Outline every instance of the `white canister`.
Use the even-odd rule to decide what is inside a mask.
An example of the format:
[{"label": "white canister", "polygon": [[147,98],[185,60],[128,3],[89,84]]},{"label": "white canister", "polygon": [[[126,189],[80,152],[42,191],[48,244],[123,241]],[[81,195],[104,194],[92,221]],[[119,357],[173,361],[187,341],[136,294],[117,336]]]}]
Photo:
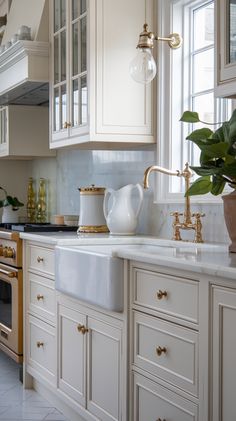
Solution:
[{"label": "white canister", "polygon": [[103,204],[105,191],[105,187],[96,187],[93,185],[88,187],[83,188],[79,188],[80,194],[80,210],[79,227],[77,232],[82,233],[100,233],[109,232],[103,211]]}]

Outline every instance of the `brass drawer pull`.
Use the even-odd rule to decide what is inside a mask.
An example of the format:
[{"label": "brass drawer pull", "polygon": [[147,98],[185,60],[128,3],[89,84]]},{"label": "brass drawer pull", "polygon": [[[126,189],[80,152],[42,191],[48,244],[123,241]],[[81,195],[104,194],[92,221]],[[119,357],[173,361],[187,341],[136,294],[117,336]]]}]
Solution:
[{"label": "brass drawer pull", "polygon": [[44,345],[44,343],[39,341],[37,341],[36,344],[38,348],[45,346]]},{"label": "brass drawer pull", "polygon": [[161,356],[163,352],[165,355],[167,351],[166,347],[162,347],[158,346],[156,349],[156,352],[158,356]]},{"label": "brass drawer pull", "polygon": [[39,300],[43,300],[44,298],[44,296],[39,294],[38,293],[37,298],[38,302]]},{"label": "brass drawer pull", "polygon": [[157,293],[157,299],[161,300],[163,297],[167,297],[167,291],[165,291],[159,290]]},{"label": "brass drawer pull", "polygon": [[72,126],[73,125],[69,122],[65,122],[63,125],[63,129],[66,129]]},{"label": "brass drawer pull", "polygon": [[43,257],[38,256],[37,259],[37,261],[38,263],[43,262],[44,258],[43,260]]},{"label": "brass drawer pull", "polygon": [[78,324],[77,328],[80,333],[84,334],[88,332],[88,327],[87,329],[84,325]]}]

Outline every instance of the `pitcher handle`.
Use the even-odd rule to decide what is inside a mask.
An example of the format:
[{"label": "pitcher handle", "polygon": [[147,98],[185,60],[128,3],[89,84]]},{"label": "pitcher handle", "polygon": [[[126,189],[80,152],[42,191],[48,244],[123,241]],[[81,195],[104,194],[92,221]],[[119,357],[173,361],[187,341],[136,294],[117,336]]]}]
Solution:
[{"label": "pitcher handle", "polygon": [[138,206],[136,212],[136,219],[138,216],[142,205],[143,199],[143,189],[141,185],[140,184],[136,184],[135,187],[136,188],[138,189],[139,195],[139,201]]},{"label": "pitcher handle", "polygon": [[111,188],[109,188],[105,190],[105,194],[103,204],[103,210],[105,218],[107,219],[108,213],[108,202],[109,198],[113,193],[115,191]]}]

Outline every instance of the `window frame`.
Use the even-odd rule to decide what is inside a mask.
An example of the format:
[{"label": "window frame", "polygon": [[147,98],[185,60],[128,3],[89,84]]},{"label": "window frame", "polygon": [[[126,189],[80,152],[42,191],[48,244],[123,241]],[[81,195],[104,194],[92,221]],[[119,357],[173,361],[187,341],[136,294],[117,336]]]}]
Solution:
[{"label": "window frame", "polygon": [[[184,38],[182,47],[177,50],[171,50],[166,43],[157,43],[157,124],[157,152],[156,161],[157,165],[174,170],[178,169],[182,170],[187,159],[182,149],[181,159],[182,161],[178,168],[173,168],[171,161],[172,155],[171,150],[172,132],[177,133],[177,135],[184,139],[191,130],[191,127],[187,124],[182,124],[178,121],[173,121],[172,114],[172,98],[180,93],[183,98],[183,82],[190,86],[191,82],[189,67],[189,59],[187,66],[176,66],[174,73],[173,70],[173,61],[179,60],[183,63],[187,53],[189,56],[190,46],[187,44],[191,41],[189,36],[188,40]],[[162,36],[166,36],[170,33],[177,32],[183,35],[190,31],[188,20],[183,20],[183,5],[185,8],[185,13],[190,12],[193,7],[193,0],[187,0],[177,0],[158,0],[158,8],[157,21],[158,35]],[[155,173],[156,190],[155,193],[155,202],[160,203],[184,203],[184,193],[175,193],[170,191],[171,176]],[[191,196],[191,203],[222,203],[221,196],[208,195]],[[185,109],[191,109],[188,101],[189,97],[181,102],[183,107],[179,113],[180,117]],[[201,4],[203,0],[195,0],[194,7]],[[175,20],[173,23],[173,16],[175,13]],[[182,177],[180,182],[185,183]],[[177,85],[174,84],[177,80]]]}]

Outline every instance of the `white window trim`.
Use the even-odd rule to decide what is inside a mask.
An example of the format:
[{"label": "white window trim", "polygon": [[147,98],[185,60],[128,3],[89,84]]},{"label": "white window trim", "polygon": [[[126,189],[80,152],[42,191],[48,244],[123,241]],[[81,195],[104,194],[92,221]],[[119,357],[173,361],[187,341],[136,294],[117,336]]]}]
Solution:
[{"label": "white window trim", "polygon": [[[184,168],[171,168],[171,156],[170,152],[171,126],[171,100],[173,87],[171,63],[172,54],[184,54],[184,41],[182,47],[183,51],[177,50],[170,50],[166,43],[159,42],[157,46],[157,133],[157,151],[156,161],[157,165],[174,170],[178,169],[181,170]],[[157,0],[157,27],[159,36],[166,36],[172,32],[184,33],[184,29],[182,26],[182,19],[179,19],[180,24],[178,28],[176,20],[173,28],[173,10],[178,0]],[[156,189],[154,199],[156,203],[184,203],[184,193],[171,193],[169,188],[170,176],[159,173],[155,173],[156,180],[155,181]],[[191,203],[204,203],[208,204],[213,203],[222,203],[221,195],[218,196],[208,195],[191,196]],[[185,83],[189,83],[187,76],[182,71],[178,78],[177,72],[178,68],[175,75],[176,79],[176,83],[182,84],[185,77]],[[190,0],[184,0],[186,4],[190,4]],[[179,130],[181,130],[181,123],[179,123]],[[184,110],[180,110],[180,115]],[[187,123],[186,125],[186,135],[187,133]]]}]

